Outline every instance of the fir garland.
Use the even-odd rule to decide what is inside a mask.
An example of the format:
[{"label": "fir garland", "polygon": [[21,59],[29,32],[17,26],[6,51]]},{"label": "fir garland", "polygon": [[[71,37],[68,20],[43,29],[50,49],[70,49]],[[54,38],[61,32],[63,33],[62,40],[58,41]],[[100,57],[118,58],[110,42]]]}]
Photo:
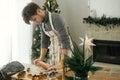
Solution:
[{"label": "fir garland", "polygon": [[83,18],[84,21],[82,21],[90,24],[94,24],[98,26],[101,26],[99,25],[106,27],[111,26],[115,27],[113,26],[120,26],[120,18],[114,17],[110,18],[112,17],[107,17],[104,15],[101,17],[96,17],[94,18],[90,16],[86,17],[88,18]]}]

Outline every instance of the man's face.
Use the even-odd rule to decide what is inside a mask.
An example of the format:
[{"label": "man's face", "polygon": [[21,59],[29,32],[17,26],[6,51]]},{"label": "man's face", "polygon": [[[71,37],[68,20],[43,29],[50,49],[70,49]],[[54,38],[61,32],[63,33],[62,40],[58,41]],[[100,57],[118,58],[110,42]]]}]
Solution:
[{"label": "man's face", "polygon": [[33,23],[41,24],[44,19],[45,15],[44,11],[40,10],[42,9],[37,9],[37,14],[30,17],[30,21],[35,22]]}]

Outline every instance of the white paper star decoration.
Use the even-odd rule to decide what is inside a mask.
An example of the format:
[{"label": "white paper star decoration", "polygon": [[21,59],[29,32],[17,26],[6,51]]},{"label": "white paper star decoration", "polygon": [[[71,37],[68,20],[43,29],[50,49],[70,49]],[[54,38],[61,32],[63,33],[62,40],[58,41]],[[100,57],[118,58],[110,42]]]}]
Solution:
[{"label": "white paper star decoration", "polygon": [[83,42],[80,44],[81,45],[79,46],[84,45],[85,54],[86,53],[91,53],[92,49],[91,51],[91,46],[95,46],[96,45],[92,43],[93,38],[88,39],[88,38],[86,34],[85,38],[81,38],[80,36],[80,40]]}]

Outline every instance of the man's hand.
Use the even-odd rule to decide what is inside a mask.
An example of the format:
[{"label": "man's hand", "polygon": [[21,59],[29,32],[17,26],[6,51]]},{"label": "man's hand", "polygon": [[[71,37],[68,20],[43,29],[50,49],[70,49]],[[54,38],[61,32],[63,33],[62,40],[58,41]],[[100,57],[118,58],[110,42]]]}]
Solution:
[{"label": "man's hand", "polygon": [[55,65],[49,66],[47,70],[50,70],[48,71],[53,70],[61,70],[62,68],[61,64],[57,64],[59,65]]},{"label": "man's hand", "polygon": [[37,66],[44,68],[45,70],[49,70],[48,69],[50,65],[38,59],[36,59],[35,61],[34,59],[34,64]]},{"label": "man's hand", "polygon": [[61,64],[55,65],[50,65],[44,62],[39,59],[35,59],[34,62],[35,65],[43,68],[46,70],[50,71],[51,70],[55,70],[62,69],[62,68]]}]

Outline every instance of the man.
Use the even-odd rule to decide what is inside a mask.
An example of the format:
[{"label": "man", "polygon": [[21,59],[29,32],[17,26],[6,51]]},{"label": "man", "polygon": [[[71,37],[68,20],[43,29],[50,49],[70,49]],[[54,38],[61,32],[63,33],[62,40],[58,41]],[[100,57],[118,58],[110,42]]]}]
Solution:
[{"label": "man", "polygon": [[[36,4],[32,2],[28,4],[24,7],[24,8],[22,12],[22,16],[24,21],[26,22],[24,23],[30,24],[30,22],[33,22],[40,25],[41,31],[41,47],[40,58],[34,61],[36,65],[39,65],[43,67],[48,70],[50,70],[54,68],[55,68],[57,67],[53,67],[58,64],[59,64],[61,60],[64,60],[64,55],[69,53],[70,41],[69,35],[68,34],[67,27],[64,21],[60,15],[56,13],[53,13],[47,12],[43,10]],[[43,63],[48,47],[49,47],[50,55],[50,59],[48,63],[50,64],[47,65]],[[50,44],[49,46],[49,42],[50,40]]]}]

